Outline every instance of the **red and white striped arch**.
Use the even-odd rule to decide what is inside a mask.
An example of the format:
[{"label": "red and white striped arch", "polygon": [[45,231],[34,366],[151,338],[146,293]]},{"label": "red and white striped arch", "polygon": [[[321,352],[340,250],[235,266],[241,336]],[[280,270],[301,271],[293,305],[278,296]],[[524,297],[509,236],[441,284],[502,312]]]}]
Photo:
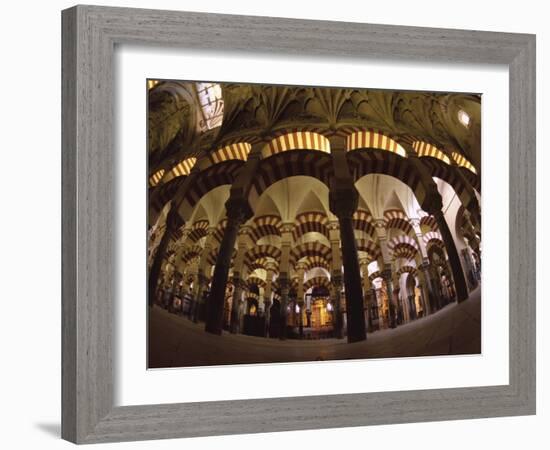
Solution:
[{"label": "red and white striped arch", "polygon": [[317,232],[329,238],[328,225],[328,219],[325,213],[318,212],[305,212],[297,215],[295,222],[295,227],[293,233],[294,240],[298,239],[305,234],[312,232]]},{"label": "red and white striped arch", "polygon": [[203,248],[198,245],[194,245],[187,248],[182,252],[181,259],[184,263],[189,263],[190,261],[198,256],[201,256],[203,252]]},{"label": "red and white striped arch", "polygon": [[192,241],[192,242],[196,242],[207,234],[207,230],[209,226],[209,221],[204,219],[200,219],[202,220],[195,221],[192,226],[188,236],[188,239]]},{"label": "red and white striped arch", "polygon": [[330,142],[326,137],[318,133],[307,131],[297,131],[288,133],[273,139],[266,145],[262,151],[262,156],[265,158],[285,151],[294,150],[318,150],[326,153],[330,153]]},{"label": "red and white striped arch", "polygon": [[313,287],[324,287],[328,289],[330,289],[331,285],[330,280],[326,277],[321,276],[317,276],[309,279],[304,283],[304,286],[306,290]]},{"label": "red and white striped arch", "polygon": [[367,253],[369,261],[370,262],[377,260],[381,255],[381,251],[378,245],[374,241],[370,240],[363,239],[359,239],[356,241],[357,245],[357,251]]},{"label": "red and white striped arch", "polygon": [[261,246],[256,246],[246,252],[244,257],[244,261],[246,265],[250,267],[253,262],[261,258],[271,258],[279,262],[281,255],[281,250],[275,246],[269,245],[259,245]]},{"label": "red and white striped arch", "polygon": [[453,159],[458,166],[463,167],[475,174],[477,174],[477,172],[475,168],[471,162],[461,154],[457,152],[453,151],[451,155]]},{"label": "red and white striped arch", "polygon": [[165,172],[165,169],[160,169],[152,175],[149,179],[149,185],[152,187],[156,186],[161,180]]},{"label": "red and white striped arch", "polygon": [[346,151],[352,151],[358,149],[365,148],[385,150],[399,155],[403,157],[407,156],[405,149],[391,137],[372,129],[356,131],[346,137]]},{"label": "red and white striped arch", "polygon": [[249,153],[252,147],[250,143],[246,142],[239,142],[237,143],[229,144],[212,152],[209,156],[210,160],[212,164],[216,164],[227,161],[232,160],[237,160],[246,161]]},{"label": "red and white striped arch", "polygon": [[418,246],[415,240],[410,237],[406,235],[402,235],[392,238],[388,243],[388,248],[395,258],[404,258],[408,260],[414,259],[418,252]]},{"label": "red and white striped arch", "polygon": [[370,212],[362,209],[359,209],[353,213],[353,226],[355,230],[359,230],[364,232],[371,236],[375,236],[374,220]]},{"label": "red and white striped arch", "polygon": [[295,265],[301,258],[308,257],[318,256],[324,259],[329,263],[332,261],[331,248],[319,242],[308,242],[295,247],[291,251],[290,259],[292,264]]},{"label": "red and white striped arch", "polygon": [[414,276],[418,275],[417,274],[417,268],[414,267],[409,265],[405,265],[398,269],[396,273],[397,273],[398,276],[400,276],[404,273],[410,273]]},{"label": "red and white striped arch", "polygon": [[451,161],[448,156],[436,147],[436,146],[424,141],[415,141],[411,144],[419,157],[430,157],[438,159],[450,165]]},{"label": "red and white striped arch", "polygon": [[396,209],[391,209],[384,212],[384,217],[387,229],[394,229],[399,230],[406,234],[413,232],[413,228],[409,221],[408,217],[402,210]]},{"label": "red and white striped arch", "polygon": [[420,218],[420,225],[428,228],[432,231],[438,231],[438,225],[436,220],[433,216],[429,215],[426,215]]},{"label": "red and white striped arch", "polygon": [[250,236],[254,243],[255,243],[262,238],[270,235],[281,236],[281,230],[282,222],[280,217],[275,215],[263,215],[254,219],[252,229],[251,227]]}]

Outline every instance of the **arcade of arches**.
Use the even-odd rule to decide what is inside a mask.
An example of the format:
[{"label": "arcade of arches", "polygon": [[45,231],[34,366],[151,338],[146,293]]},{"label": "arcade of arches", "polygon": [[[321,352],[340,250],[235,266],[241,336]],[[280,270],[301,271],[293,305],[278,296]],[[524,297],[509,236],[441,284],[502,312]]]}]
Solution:
[{"label": "arcade of arches", "polygon": [[[400,328],[422,331],[441,317],[459,313],[479,292],[481,265],[480,97],[476,95],[410,92],[149,80],[149,125],[148,296],[150,308],[150,366],[195,365],[199,362],[171,355],[156,358],[165,340],[176,339],[191,346],[198,335],[205,346],[202,352],[214,352],[223,341],[252,356],[245,362],[263,361],[264,341],[288,350],[288,361],[308,359],[295,349],[312,348],[370,340],[382,342],[399,335]],[[480,344],[479,300],[469,324],[462,331]],[[426,348],[411,349],[409,356],[426,353]],[[436,354],[462,353],[462,349],[456,347]]]}]

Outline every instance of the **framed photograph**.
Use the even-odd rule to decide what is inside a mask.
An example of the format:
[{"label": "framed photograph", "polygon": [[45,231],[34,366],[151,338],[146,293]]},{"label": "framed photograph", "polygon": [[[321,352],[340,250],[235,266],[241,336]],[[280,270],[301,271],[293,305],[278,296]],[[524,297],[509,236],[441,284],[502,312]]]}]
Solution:
[{"label": "framed photograph", "polygon": [[535,37],[531,35],[87,6],[63,10],[63,361],[62,436],[71,442],[86,443],[199,436],[535,414]]}]

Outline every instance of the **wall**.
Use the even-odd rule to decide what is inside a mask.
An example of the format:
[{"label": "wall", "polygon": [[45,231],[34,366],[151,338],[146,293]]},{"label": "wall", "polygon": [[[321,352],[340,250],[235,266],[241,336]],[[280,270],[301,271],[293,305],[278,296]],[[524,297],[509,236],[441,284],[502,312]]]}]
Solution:
[{"label": "wall", "polygon": [[[53,0],[46,2],[6,2],[2,9],[2,69],[1,73],[2,175],[0,179],[2,196],[1,295],[3,305],[0,332],[2,355],[1,412],[4,424],[0,440],[5,448],[37,448],[48,449],[69,448],[69,444],[59,440],[60,394],[60,79],[60,10],[72,5],[72,1]],[[547,64],[549,53],[546,43],[550,38],[544,12],[544,2],[524,0],[519,9],[517,2],[484,2],[465,0],[443,4],[439,1],[419,1],[395,0],[390,3],[372,3],[343,0],[336,2],[298,2],[290,0],[272,2],[212,0],[208,1],[120,1],[100,2],[110,5],[324,19],[538,33],[538,62],[539,230],[542,222],[542,150],[545,137],[543,104],[549,104]],[[185,442],[173,441],[120,444],[116,448],[176,448],[205,449],[294,448],[307,445],[320,449],[340,448],[343,443],[368,448],[446,449],[485,448],[514,449],[529,446],[540,449],[549,440],[543,424],[550,420],[548,384],[543,384],[543,365],[549,366],[548,332],[541,328],[542,321],[550,319],[539,289],[538,322],[539,415],[535,417],[506,418],[315,431],[194,439]],[[539,255],[543,256],[543,239],[541,235]],[[539,266],[539,280],[543,276]]]}]

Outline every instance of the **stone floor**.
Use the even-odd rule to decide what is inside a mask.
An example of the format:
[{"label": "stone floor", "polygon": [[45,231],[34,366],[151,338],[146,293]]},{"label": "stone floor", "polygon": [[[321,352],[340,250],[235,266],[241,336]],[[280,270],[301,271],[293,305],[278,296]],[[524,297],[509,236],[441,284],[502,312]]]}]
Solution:
[{"label": "stone floor", "polygon": [[323,360],[401,357],[467,354],[481,353],[481,313],[480,288],[471,293],[469,299],[459,304],[451,304],[430,316],[402,325],[395,329],[382,330],[369,334],[366,341],[348,344],[345,339],[303,340],[281,340],[230,334],[225,332],[220,337],[204,332],[204,323],[196,324],[186,318],[171,314],[161,308],[155,307],[150,311],[149,322],[149,368],[218,365],[229,364],[289,362]]}]

